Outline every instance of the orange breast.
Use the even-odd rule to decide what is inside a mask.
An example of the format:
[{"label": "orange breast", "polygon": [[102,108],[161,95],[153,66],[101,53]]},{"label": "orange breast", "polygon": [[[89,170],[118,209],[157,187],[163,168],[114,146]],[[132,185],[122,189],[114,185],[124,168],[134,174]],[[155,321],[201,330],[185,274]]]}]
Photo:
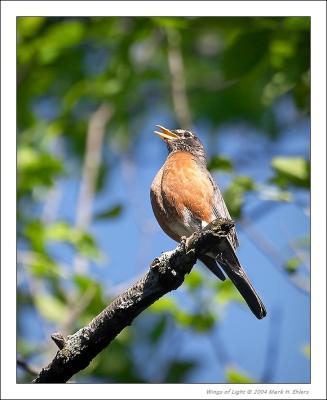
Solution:
[{"label": "orange breast", "polygon": [[185,217],[185,208],[190,211],[194,217],[202,221],[211,222],[213,219],[212,206],[214,194],[214,190],[210,181],[192,154],[187,152],[177,152],[169,156],[164,166],[162,177],[161,188],[163,197],[167,204],[179,218]]}]

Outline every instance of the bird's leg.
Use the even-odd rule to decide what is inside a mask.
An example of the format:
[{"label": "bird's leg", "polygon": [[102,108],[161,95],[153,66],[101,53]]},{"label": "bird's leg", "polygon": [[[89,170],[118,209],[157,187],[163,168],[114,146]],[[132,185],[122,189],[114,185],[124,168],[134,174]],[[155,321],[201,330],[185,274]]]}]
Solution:
[{"label": "bird's leg", "polygon": [[209,224],[202,229],[205,230],[210,230],[217,234],[219,236],[227,236],[232,228],[236,225],[235,224],[233,220],[225,218],[217,218]]}]

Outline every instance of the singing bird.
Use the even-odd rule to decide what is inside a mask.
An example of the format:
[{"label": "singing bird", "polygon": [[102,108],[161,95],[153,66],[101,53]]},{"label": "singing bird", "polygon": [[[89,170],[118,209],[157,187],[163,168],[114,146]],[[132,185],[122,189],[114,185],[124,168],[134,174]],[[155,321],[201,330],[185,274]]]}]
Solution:
[{"label": "singing bird", "polygon": [[[189,130],[180,129],[172,130],[156,125],[160,131],[153,131],[166,142],[169,154],[165,162],[156,175],[152,183],[150,192],[153,211],[156,218],[163,231],[175,241],[180,242],[183,237],[188,237],[217,218],[231,219],[230,215],[219,188],[215,183],[206,165],[206,153],[203,145],[197,136]],[[235,227],[232,227],[227,237],[216,249],[210,249],[209,253],[202,255],[200,259],[220,280],[225,280],[224,272],[228,276],[245,300],[249,307],[257,318],[262,320],[266,315],[266,308],[251,283],[239,261],[235,253],[238,243]]]}]

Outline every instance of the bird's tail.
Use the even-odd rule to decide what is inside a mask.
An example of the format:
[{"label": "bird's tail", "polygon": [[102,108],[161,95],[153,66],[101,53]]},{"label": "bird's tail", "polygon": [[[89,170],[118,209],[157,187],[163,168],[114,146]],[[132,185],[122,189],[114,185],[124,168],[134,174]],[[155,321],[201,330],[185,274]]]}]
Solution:
[{"label": "bird's tail", "polygon": [[223,281],[226,279],[224,274],[221,270],[215,258],[209,255],[203,255],[199,258],[211,272],[221,280]]},{"label": "bird's tail", "polygon": [[[225,278],[222,272],[215,262],[217,261],[226,274],[231,280],[246,302],[251,310],[258,319],[263,319],[266,315],[266,310],[263,303],[246,274],[237,257],[228,237],[222,238],[214,254],[214,258],[207,255],[200,258],[210,270],[220,279],[224,280]],[[212,260],[209,263],[208,259]]]}]

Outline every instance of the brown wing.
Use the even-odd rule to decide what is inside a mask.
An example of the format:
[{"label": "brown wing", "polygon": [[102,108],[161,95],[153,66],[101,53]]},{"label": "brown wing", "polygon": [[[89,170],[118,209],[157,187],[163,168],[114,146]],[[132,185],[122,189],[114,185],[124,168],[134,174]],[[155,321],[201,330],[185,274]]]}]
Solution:
[{"label": "brown wing", "polygon": [[[213,178],[208,170],[206,170],[206,173],[212,185],[214,192],[214,196],[213,211],[215,215],[216,219],[221,217],[231,219],[230,215],[224,200],[221,192],[219,188],[216,184]],[[233,247],[235,249],[239,244],[235,228],[232,228],[229,235],[230,240]]]}]

